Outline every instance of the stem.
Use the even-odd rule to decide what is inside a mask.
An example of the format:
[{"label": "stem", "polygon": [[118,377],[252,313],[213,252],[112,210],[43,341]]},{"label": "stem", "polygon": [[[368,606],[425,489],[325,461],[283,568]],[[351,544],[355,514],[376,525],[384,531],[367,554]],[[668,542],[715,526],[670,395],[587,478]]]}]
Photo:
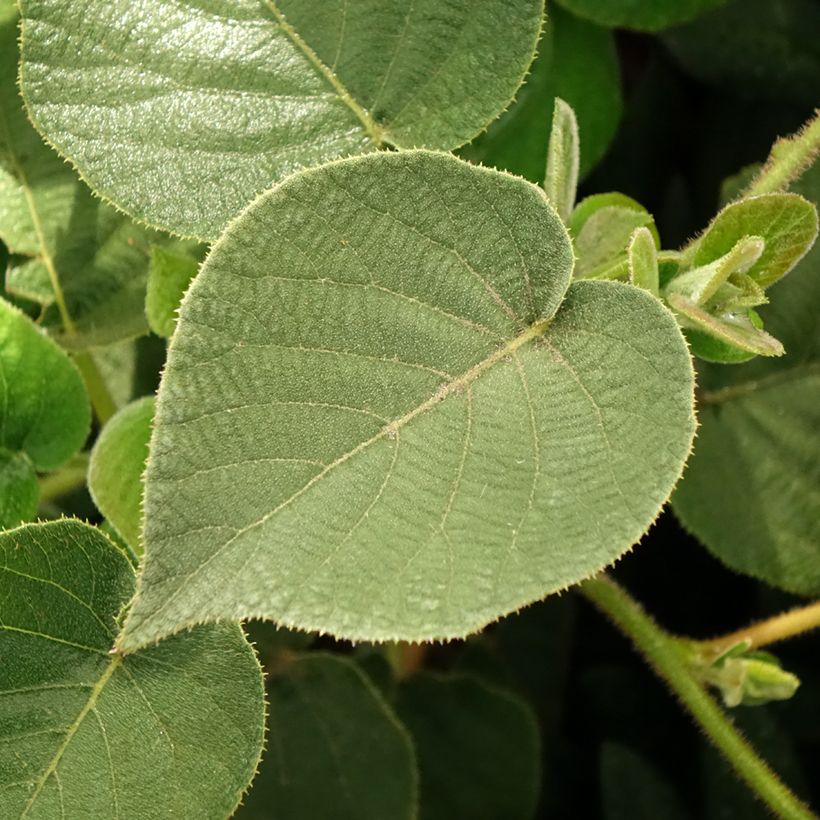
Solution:
[{"label": "stem", "polygon": [[117,406],[107,386],[91,353],[87,352],[78,352],[73,355],[74,361],[83,376],[92,406],[100,424],[104,425],[117,411]]},{"label": "stem", "polygon": [[691,642],[695,647],[719,654],[744,640],[750,640],[750,649],[756,649],[820,628],[820,601],[793,609],[778,615],[758,622],[747,627],[713,639]]},{"label": "stem", "polygon": [[427,646],[423,644],[415,644],[404,642],[391,642],[384,644],[384,653],[397,678],[402,679],[407,677],[420,670],[423,664]]},{"label": "stem", "polygon": [[691,675],[687,663],[684,645],[656,625],[637,602],[624,590],[604,574],[583,583],[577,589],[610,619],[633,643],[660,677],[666,682],[710,739],[726,758],[738,775],[777,816],[791,820],[819,820],[808,807],[798,799],[757,754],[707,692]]},{"label": "stem", "polygon": [[813,117],[793,136],[781,139],[775,143],[765,164],[743,193],[743,197],[755,196],[785,190],[807,170],[820,153],[820,108]]},{"label": "stem", "polygon": [[87,453],[79,453],[58,471],[42,477],[39,481],[40,493],[39,500],[41,504],[50,502],[71,491],[83,486],[86,480],[89,458]]}]

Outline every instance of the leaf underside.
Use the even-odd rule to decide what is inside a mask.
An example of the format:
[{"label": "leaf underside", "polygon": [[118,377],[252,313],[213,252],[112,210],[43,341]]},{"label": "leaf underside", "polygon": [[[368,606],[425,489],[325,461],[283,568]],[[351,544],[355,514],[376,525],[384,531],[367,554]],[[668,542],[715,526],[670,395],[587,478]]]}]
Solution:
[{"label": "leaf underside", "polygon": [[568,235],[541,190],[517,178],[468,165],[447,155],[415,151],[373,155],[302,172],[256,202],[219,242],[186,296],[161,389],[146,479],[146,568],[120,644],[129,651],[193,622],[255,615],[300,628],[362,639],[426,639],[455,637],[588,575],[627,551],[652,522],[680,473],[694,430],[691,362],[674,319],[656,300],[630,286],[581,282],[571,288],[558,317],[551,321],[571,279],[572,252]]}]

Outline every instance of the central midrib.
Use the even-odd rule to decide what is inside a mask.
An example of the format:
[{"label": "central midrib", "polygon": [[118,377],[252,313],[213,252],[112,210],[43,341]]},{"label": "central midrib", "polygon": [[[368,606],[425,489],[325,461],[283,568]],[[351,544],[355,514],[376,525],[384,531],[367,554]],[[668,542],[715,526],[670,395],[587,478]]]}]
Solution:
[{"label": "central midrib", "polygon": [[113,657],[92,690],[87,701],[69,728],[64,739],[36,784],[33,792],[26,804],[20,816],[20,820],[26,818],[37,800],[50,777],[56,771],[61,759],[82,723],[87,716],[95,706],[104,688],[123,660],[123,656],[118,654]]},{"label": "central midrib", "polygon": [[277,23],[281,29],[328,83],[346,106],[352,111],[362,124],[367,135],[377,148],[383,147],[384,143],[383,133],[381,128],[357,100],[353,96],[336,75],[321,59],[313,49],[301,36],[298,32],[286,19],[274,0],[265,0]]},{"label": "central midrib", "polygon": [[184,583],[201,571],[226,548],[238,538],[254,528],[262,525],[322,480],[327,474],[379,441],[387,437],[393,437],[414,419],[430,410],[452,394],[460,393],[496,364],[507,359],[523,346],[544,336],[553,322],[552,318],[536,321],[525,330],[458,377],[441,385],[435,394],[400,417],[392,421],[370,438],[360,443],[330,463],[295,492],[257,520],[248,524],[236,532],[207,559],[196,567],[158,608],[146,615],[141,614],[135,627],[132,622],[140,601],[145,572],[139,575],[136,595],[124,627],[116,641],[116,648],[125,654],[134,652],[156,639],[157,634],[147,640],[139,639],[132,643],[127,640],[131,633],[152,620],[170,604],[184,587]]}]

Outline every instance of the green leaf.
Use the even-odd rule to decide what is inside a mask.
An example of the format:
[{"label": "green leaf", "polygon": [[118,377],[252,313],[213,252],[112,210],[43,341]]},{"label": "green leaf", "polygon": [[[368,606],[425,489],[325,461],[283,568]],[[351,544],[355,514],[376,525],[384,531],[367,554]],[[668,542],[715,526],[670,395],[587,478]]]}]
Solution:
[{"label": "green leaf", "polygon": [[450,820],[454,818],[482,818],[486,820],[529,820],[536,810],[540,784],[540,744],[534,713],[520,698],[467,676],[442,676],[423,672],[401,683],[397,693],[396,710],[412,735],[417,750],[420,773],[420,820]]},{"label": "green leaf", "polygon": [[725,0],[556,0],[560,5],[578,15],[601,25],[614,28],[628,28],[643,31],[657,31],[695,18],[707,11],[728,2]]},{"label": "green leaf", "polygon": [[148,323],[152,331],[160,336],[170,337],[175,327],[178,309],[183,296],[190,282],[196,274],[201,260],[201,255],[193,252],[179,253],[156,246],[152,248],[145,308]]},{"label": "green leaf", "polygon": [[647,759],[630,748],[619,743],[605,740],[601,746],[599,760],[601,804],[601,817],[607,820],[687,820],[690,816],[686,810],[684,801],[664,774]]},{"label": "green leaf", "polygon": [[319,0],[202,0],[195,4],[156,0],[137,4],[124,0],[24,0],[22,88],[35,125],[77,166],[93,188],[137,218],[184,235],[212,239],[257,194],[299,168],[386,146],[454,148],[470,140],[509,104],[531,64],[542,20],[543,0],[521,0],[513,6],[503,0],[400,1],[360,0],[351,7]]},{"label": "green leaf", "polygon": [[30,460],[24,452],[10,452],[0,449],[0,528],[6,528],[15,526],[34,517],[37,511],[39,492],[37,476]]},{"label": "green leaf", "polygon": [[572,273],[572,249],[565,229],[540,189],[516,178],[470,165],[445,154],[412,151],[374,154],[299,173],[258,200],[219,241],[186,295],[161,388],[146,480],[145,571],[122,640],[131,649],[194,622],[247,615],[271,618],[283,625],[359,639],[426,639],[458,636],[593,573],[629,549],[653,520],[680,472],[693,432],[691,361],[674,319],[654,298],[626,285],[584,282],[573,286],[556,317]]},{"label": "green leaf", "polygon": [[820,83],[820,43],[815,33],[820,30],[820,9],[814,0],[736,0],[692,23],[669,32],[664,37],[664,42],[688,73],[719,88],[723,94],[771,101],[778,104],[791,103],[802,108],[817,106]]},{"label": "green leaf", "polygon": [[262,679],[258,664],[238,625],[209,626],[172,639],[155,648],[126,657],[110,652],[117,630],[117,616],[133,592],[134,572],[126,556],[97,530],[76,520],[24,526],[0,535],[1,572],[7,577],[0,605],[0,797],[0,815],[4,818],[112,820],[116,818],[222,820],[232,812],[253,774],[262,746],[264,709]]},{"label": "green leaf", "polygon": [[71,168],[44,144],[28,121],[17,88],[18,52],[18,19],[15,2],[0,0],[0,237],[18,257],[5,279],[8,292],[35,300],[43,306],[41,321],[64,346],[74,349],[100,346],[147,332],[143,308],[150,244],[168,241],[158,233],[145,230],[101,202],[76,177]]},{"label": "green leaf", "polygon": [[104,427],[92,450],[88,476],[88,486],[95,504],[129,546],[139,555],[141,551],[142,478],[147,457],[154,407],[154,397],[145,397],[130,404],[115,415]]},{"label": "green leaf", "polygon": [[88,435],[90,424],[90,407],[81,376],[66,354],[40,332],[28,317],[4,300],[0,300],[0,467],[0,484],[4,490],[0,513],[0,528],[14,526],[34,515],[37,497],[36,472],[57,469],[79,450]]},{"label": "green leaf", "polygon": [[415,820],[418,799],[415,755],[410,737],[374,687],[352,661],[335,655],[313,654],[289,661],[272,675],[268,683],[269,703],[268,748],[252,790],[237,815],[238,820],[313,820],[320,818],[344,820]]},{"label": "green leaf", "polygon": [[579,172],[579,139],[577,119],[573,110],[563,99],[556,98],[553,114],[544,185],[545,192],[560,216],[566,223],[575,204]]},{"label": "green leaf", "polygon": [[746,272],[761,287],[766,288],[787,274],[811,248],[818,234],[818,215],[813,204],[797,194],[789,193],[773,193],[730,203],[718,214],[690,251],[693,267],[706,265],[731,252],[738,242],[746,237],[760,237],[766,246],[758,259]]},{"label": "green leaf", "polygon": [[659,277],[658,250],[650,230],[646,227],[638,227],[633,233],[627,249],[629,269],[629,280],[632,285],[643,288],[655,296],[659,296]]},{"label": "green leaf", "polygon": [[512,106],[482,134],[459,152],[465,158],[520,175],[539,185],[543,180],[554,101],[559,96],[572,106],[578,119],[581,145],[579,170],[582,176],[589,172],[603,156],[616,133],[623,108],[618,61],[613,36],[611,32],[573,16],[553,4],[538,48],[539,52],[525,83]]},{"label": "green leaf", "polygon": [[[760,309],[768,329],[783,341],[787,354],[778,360],[761,359],[733,367],[706,365],[699,368],[701,424],[694,454],[672,501],[678,517],[710,550],[731,567],[798,594],[820,595],[820,498],[816,489],[820,480],[820,460],[816,432],[820,427],[820,342],[815,328],[820,307],[820,249],[816,246],[793,273],[770,291],[771,303]],[[820,200],[820,165],[814,166],[797,189],[814,200]]]},{"label": "green leaf", "polygon": [[660,246],[652,215],[636,201],[620,193],[606,193],[589,196],[577,205],[570,217],[568,225],[574,240],[576,255],[575,275],[580,278],[625,278],[628,274],[628,248],[633,232],[638,228],[647,227]]}]

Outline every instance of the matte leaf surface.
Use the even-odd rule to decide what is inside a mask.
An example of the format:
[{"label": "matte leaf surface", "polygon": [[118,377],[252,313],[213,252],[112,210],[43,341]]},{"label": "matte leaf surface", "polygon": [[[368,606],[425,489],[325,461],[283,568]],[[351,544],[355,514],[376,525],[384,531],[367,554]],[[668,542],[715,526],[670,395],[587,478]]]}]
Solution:
[{"label": "matte leaf surface", "polygon": [[313,654],[291,661],[272,675],[269,682],[268,741],[260,772],[247,799],[236,820],[384,820],[415,820],[418,799],[415,755],[410,736],[379,693],[352,661],[335,655]]},{"label": "matte leaf surface", "polygon": [[176,324],[177,312],[184,292],[197,272],[200,260],[194,252],[195,246],[184,253],[172,251],[159,246],[152,247],[145,307],[145,311],[151,331],[162,337],[171,337]]},{"label": "matte leaf surface", "polygon": [[127,543],[138,555],[141,551],[140,537],[142,510],[142,478],[147,457],[154,407],[154,397],[146,397],[130,404],[119,412],[105,425],[92,450],[88,476],[88,486],[97,507]]},{"label": "matte leaf surface", "polygon": [[420,776],[420,820],[449,820],[453,818],[481,818],[485,820],[531,820],[537,807],[540,783],[540,741],[534,712],[519,697],[468,676],[446,677],[423,672],[400,684],[396,699],[398,714],[411,733],[417,750]]},{"label": "matte leaf surface", "polygon": [[[13,0],[0,0],[0,237],[15,254],[22,255],[6,276],[9,291],[37,301],[45,310],[40,321],[68,348],[99,346],[147,332],[143,310],[150,244],[167,242],[167,237],[140,227],[93,196],[68,165],[47,146],[29,122],[17,89],[18,55],[18,14]],[[57,304],[62,300],[70,323],[68,327]]]},{"label": "matte leaf surface", "polygon": [[[760,309],[768,330],[784,343],[786,355],[776,360],[757,360],[732,367],[708,365],[699,368],[701,425],[695,450],[683,480],[673,498],[675,511],[687,528],[728,565],[790,591],[808,595],[820,595],[820,457],[817,434],[820,424],[820,339],[817,332],[817,317],[820,312],[820,248],[815,247],[794,272],[770,291],[771,303]],[[820,200],[820,165],[815,165],[796,189],[815,200]]]},{"label": "matte leaf surface", "polygon": [[538,55],[526,80],[511,107],[483,133],[460,151],[465,158],[520,175],[539,185],[543,180],[555,98],[560,97],[573,107],[577,117],[581,144],[579,170],[583,176],[601,159],[615,134],[622,113],[622,99],[618,61],[612,33],[551,4],[545,29],[538,46]]},{"label": "matte leaf surface", "polygon": [[90,423],[90,407],[81,376],[70,359],[21,312],[0,298],[0,485],[4,489],[0,510],[0,527],[14,526],[34,515],[37,499],[36,472],[57,469],[81,448],[88,434]]},{"label": "matte leaf surface", "polygon": [[117,631],[117,616],[133,591],[134,572],[126,556],[97,530],[76,520],[21,527],[0,535],[0,570],[5,588],[0,605],[0,815],[6,820],[113,820],[117,818],[221,820],[230,815],[251,778],[261,750],[264,709],[260,667],[237,625],[205,627],[167,641],[157,648],[126,657],[109,653]]},{"label": "matte leaf surface", "polygon": [[608,27],[618,27],[635,29],[645,31],[654,31],[693,19],[707,11],[723,4],[728,0],[556,0],[561,5],[579,16]]},{"label": "matte leaf surface", "polygon": [[146,569],[121,642],[132,649],[195,622],[254,614],[286,625],[359,639],[424,638],[461,636],[512,610],[586,577],[626,551],[650,525],[680,473],[693,434],[692,365],[674,318],[654,298],[630,286],[586,281],[567,290],[573,265],[569,236],[541,189],[514,177],[469,165],[448,155],[417,151],[372,155],[300,173],[258,200],[217,244],[185,297],[161,388],[146,480]]},{"label": "matte leaf surface", "polygon": [[194,4],[171,0],[134,3],[123,0],[24,0],[22,86],[36,126],[79,168],[92,187],[138,218],[181,234],[212,239],[251,198],[298,168],[386,146],[453,148],[470,140],[509,104],[531,63],[541,24],[543,0],[523,0],[512,6],[503,0],[361,0],[351,5],[322,0],[206,0]]}]

